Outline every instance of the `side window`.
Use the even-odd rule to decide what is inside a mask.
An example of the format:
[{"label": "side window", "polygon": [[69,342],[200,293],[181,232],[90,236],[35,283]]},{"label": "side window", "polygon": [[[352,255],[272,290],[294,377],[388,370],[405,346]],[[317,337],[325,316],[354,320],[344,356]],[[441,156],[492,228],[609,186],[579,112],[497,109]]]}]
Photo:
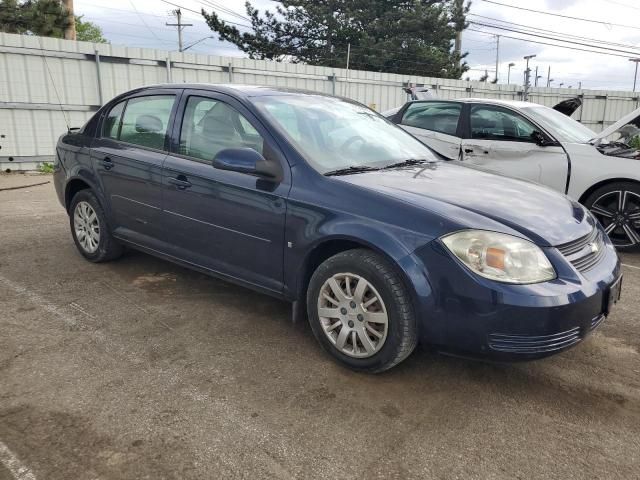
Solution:
[{"label": "side window", "polygon": [[456,134],[458,123],[460,116],[462,107],[460,103],[440,102],[417,102],[409,105],[402,118],[401,124],[452,135]]},{"label": "side window", "polygon": [[483,139],[509,141],[530,142],[535,141],[532,135],[537,129],[534,125],[523,117],[516,113],[499,107],[476,105],[471,108],[470,122],[472,138],[477,139]]},{"label": "side window", "polygon": [[103,122],[102,131],[102,137],[117,139],[121,122],[121,118],[124,108],[126,101],[117,104],[112,108],[105,118]]},{"label": "side window", "polygon": [[257,131],[245,117],[236,110],[225,103],[208,98],[192,96],[187,101],[181,128],[179,153],[207,161],[211,161],[219,151],[228,148],[239,148],[246,147],[251,148],[262,154],[263,150],[263,139]]},{"label": "side window", "polygon": [[130,143],[160,150],[164,149],[166,135],[173,105],[176,96],[170,95],[155,95],[157,96],[138,97],[128,100],[122,120],[122,125],[120,131],[119,140]]}]

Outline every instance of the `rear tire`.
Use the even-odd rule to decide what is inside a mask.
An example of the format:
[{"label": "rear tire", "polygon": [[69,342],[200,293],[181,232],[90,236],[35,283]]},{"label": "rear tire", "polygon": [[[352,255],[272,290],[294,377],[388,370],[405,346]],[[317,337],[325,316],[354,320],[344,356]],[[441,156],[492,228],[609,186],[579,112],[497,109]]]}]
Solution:
[{"label": "rear tire", "polygon": [[594,191],[585,201],[585,205],[601,223],[607,232],[613,244],[619,249],[630,249],[640,247],[640,184],[632,182],[614,182],[603,186]]},{"label": "rear tire", "polygon": [[88,260],[94,263],[106,262],[120,257],[123,252],[123,247],[112,236],[102,207],[95,194],[89,188],[78,192],[72,199],[69,212],[70,226],[74,241],[80,253]]},{"label": "rear tire", "polygon": [[354,249],[337,254],[322,263],[312,275],[307,292],[307,308],[310,324],[315,337],[324,349],[339,363],[353,370],[370,373],[376,373],[388,370],[409,356],[417,344],[417,325],[409,293],[400,276],[389,262],[379,254],[365,249]]}]

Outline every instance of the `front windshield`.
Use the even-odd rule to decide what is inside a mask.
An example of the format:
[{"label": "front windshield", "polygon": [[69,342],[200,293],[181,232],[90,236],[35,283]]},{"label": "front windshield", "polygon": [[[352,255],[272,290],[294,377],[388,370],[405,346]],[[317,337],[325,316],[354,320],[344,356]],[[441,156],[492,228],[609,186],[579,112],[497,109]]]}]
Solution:
[{"label": "front windshield", "polygon": [[523,107],[523,111],[532,119],[539,123],[549,131],[557,140],[566,142],[577,143],[585,143],[594,138],[597,134],[583,125],[569,117],[553,109],[544,106],[536,105]]},{"label": "front windshield", "polygon": [[325,173],[349,167],[359,168],[364,167],[379,168],[412,159],[437,160],[431,151],[416,139],[378,114],[364,106],[332,97],[308,95],[277,95],[252,98],[253,102],[262,113],[273,121],[313,167],[321,173]]}]

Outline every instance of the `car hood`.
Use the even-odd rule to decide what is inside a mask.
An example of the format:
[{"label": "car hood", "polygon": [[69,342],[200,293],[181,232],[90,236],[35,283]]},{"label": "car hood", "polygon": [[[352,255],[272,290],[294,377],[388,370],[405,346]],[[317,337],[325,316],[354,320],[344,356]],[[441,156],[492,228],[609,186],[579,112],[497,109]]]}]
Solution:
[{"label": "car hood", "polygon": [[[541,246],[552,246],[564,244],[586,235],[593,229],[593,221],[582,206],[563,195],[540,185],[491,173],[480,169],[463,166],[456,162],[441,161],[412,167],[376,171],[335,177],[346,182],[387,195],[419,207],[449,217],[456,214],[456,209],[446,208],[447,204],[452,205],[492,220],[520,233]],[[483,225],[469,224],[469,216],[459,215],[464,228],[483,228]]]},{"label": "car hood", "polygon": [[611,135],[627,126],[635,127],[636,131],[640,130],[640,108],[626,115],[616,122],[608,127],[598,134],[595,138],[598,139],[605,139]]}]

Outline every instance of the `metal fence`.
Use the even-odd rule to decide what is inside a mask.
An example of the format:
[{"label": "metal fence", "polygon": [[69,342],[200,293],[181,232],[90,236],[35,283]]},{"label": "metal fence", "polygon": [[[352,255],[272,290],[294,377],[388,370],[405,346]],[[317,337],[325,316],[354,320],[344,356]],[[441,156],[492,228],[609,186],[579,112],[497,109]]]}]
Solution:
[{"label": "metal fence", "polygon": [[[401,105],[408,98],[401,88],[409,83],[430,88],[438,97],[446,99],[473,97],[508,99],[522,99],[522,87],[517,85],[496,85],[487,83],[350,70],[231,57],[212,56],[29,36],[0,33],[0,166],[1,170],[34,169],[39,163],[52,160],[56,139],[68,126],[79,127],[106,101],[118,94],[139,86],[168,82],[194,82],[253,84],[298,88],[350,97],[380,111]],[[533,87],[529,95],[529,101],[551,106],[564,99],[582,95],[583,105],[573,116],[596,132],[639,106],[637,93]]]}]

